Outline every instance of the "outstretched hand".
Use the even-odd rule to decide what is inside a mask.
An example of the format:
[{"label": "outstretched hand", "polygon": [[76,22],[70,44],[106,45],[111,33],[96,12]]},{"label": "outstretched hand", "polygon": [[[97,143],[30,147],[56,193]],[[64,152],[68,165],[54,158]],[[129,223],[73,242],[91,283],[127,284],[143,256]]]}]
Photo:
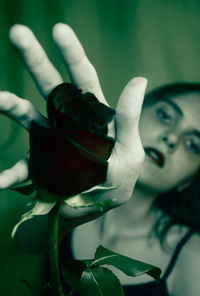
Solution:
[{"label": "outstretched hand", "polygon": [[[102,200],[115,199],[114,206],[124,203],[130,199],[137,178],[144,159],[144,152],[140,138],[138,128],[139,120],[145,91],[147,82],[145,78],[133,78],[127,85],[121,94],[117,105],[116,112],[115,123],[110,124],[108,134],[116,139],[112,153],[108,161],[109,163],[107,175],[107,180],[105,186],[117,186],[116,190],[111,190],[102,194]],[[84,92],[90,92],[94,94],[100,102],[108,105],[101,89],[97,74],[93,66],[89,61],[82,47],[73,30],[67,25],[60,23],[53,26],[53,38],[58,48],[70,77],[72,82],[80,89]],[[64,81],[48,58],[45,52],[30,29],[22,25],[14,25],[10,31],[10,39],[12,43],[17,50],[25,66],[29,72],[42,96],[47,99],[52,89]],[[0,112],[12,118],[29,131],[31,122],[33,120],[40,124],[47,120],[46,118],[36,110],[34,106],[28,101],[17,96],[9,92],[2,91],[0,94]],[[16,163],[13,167],[4,171],[0,174],[0,190],[23,182],[28,179],[29,173],[28,167],[29,163],[29,154],[25,158]]]}]

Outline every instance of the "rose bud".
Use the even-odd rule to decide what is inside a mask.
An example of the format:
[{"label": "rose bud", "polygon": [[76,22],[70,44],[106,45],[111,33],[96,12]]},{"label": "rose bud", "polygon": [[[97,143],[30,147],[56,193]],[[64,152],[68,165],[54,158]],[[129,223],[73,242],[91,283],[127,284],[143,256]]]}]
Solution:
[{"label": "rose bud", "polygon": [[111,153],[114,144],[114,140],[107,136],[107,125],[114,117],[115,111],[103,104],[99,102],[93,94],[89,93],[82,94],[80,90],[73,85],[68,83],[63,83],[55,88],[49,95],[47,106],[47,110],[50,127],[41,126],[34,122],[32,122],[30,130],[30,176],[35,183],[56,195],[65,197],[75,195],[99,184],[105,182],[106,178],[108,162],[107,161]]}]

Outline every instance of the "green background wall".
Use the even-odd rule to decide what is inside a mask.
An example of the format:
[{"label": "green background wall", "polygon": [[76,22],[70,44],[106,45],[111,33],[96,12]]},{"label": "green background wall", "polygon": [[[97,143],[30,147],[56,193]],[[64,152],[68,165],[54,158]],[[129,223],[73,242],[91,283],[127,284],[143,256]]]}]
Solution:
[{"label": "green background wall", "polygon": [[[88,56],[96,68],[99,75],[102,87],[109,103],[114,108],[121,91],[130,78],[134,76],[144,76],[148,78],[149,82],[148,90],[165,83],[181,81],[200,81],[200,1],[196,0],[68,0],[47,1],[43,0],[0,0],[0,89],[11,91],[24,98],[30,99],[41,112],[45,112],[45,104],[8,41],[8,31],[10,26],[15,23],[22,23],[31,27],[47,51],[51,59],[66,79],[68,78],[55,46],[51,38],[51,27],[57,22],[65,22],[72,26],[83,44]],[[0,294],[6,296],[30,295],[30,291],[18,280],[22,278],[31,282],[35,288],[39,288],[43,273],[43,257],[27,254],[22,251],[15,241],[11,241],[10,236],[11,231],[28,199],[16,193],[6,190],[0,192]],[[12,165],[28,151],[28,134],[14,122],[0,115],[0,171]]]}]

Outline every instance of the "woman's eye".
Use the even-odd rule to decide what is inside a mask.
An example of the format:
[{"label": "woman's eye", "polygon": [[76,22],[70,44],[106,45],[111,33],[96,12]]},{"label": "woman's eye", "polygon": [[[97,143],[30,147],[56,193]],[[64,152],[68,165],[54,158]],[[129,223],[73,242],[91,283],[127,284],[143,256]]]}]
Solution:
[{"label": "woman's eye", "polygon": [[156,111],[156,113],[160,121],[165,123],[167,124],[171,123],[172,119],[173,119],[171,115],[172,114],[169,114],[166,110],[162,108],[158,108]]},{"label": "woman's eye", "polygon": [[194,154],[200,153],[200,143],[196,143],[193,139],[187,139],[186,142],[186,146],[191,152],[196,153]]}]

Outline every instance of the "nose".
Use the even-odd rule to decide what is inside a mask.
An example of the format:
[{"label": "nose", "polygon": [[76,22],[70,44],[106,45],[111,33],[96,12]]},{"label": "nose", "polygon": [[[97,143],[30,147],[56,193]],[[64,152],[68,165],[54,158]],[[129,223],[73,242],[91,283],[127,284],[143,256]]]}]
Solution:
[{"label": "nose", "polygon": [[169,149],[171,151],[175,150],[177,146],[179,141],[178,142],[178,137],[175,133],[171,132],[170,132],[168,133],[167,133],[163,135],[162,135],[161,139],[166,145]]}]

